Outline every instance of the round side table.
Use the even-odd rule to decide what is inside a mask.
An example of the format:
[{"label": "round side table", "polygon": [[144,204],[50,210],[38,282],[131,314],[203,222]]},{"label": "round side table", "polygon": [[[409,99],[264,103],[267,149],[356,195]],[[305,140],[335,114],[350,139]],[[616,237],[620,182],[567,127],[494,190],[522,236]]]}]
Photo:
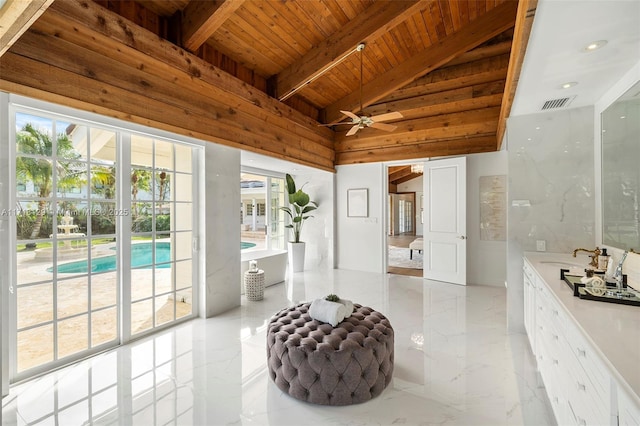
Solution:
[{"label": "round side table", "polygon": [[244,275],[245,296],[251,301],[258,301],[263,299],[264,293],[264,270],[261,269],[255,272],[246,271]]}]

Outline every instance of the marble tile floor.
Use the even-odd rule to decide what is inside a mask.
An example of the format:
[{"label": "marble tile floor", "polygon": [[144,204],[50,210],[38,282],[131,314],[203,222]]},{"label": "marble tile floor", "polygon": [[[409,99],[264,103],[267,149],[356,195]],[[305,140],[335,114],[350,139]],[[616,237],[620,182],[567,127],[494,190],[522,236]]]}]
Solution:
[{"label": "marble tile floor", "polygon": [[[264,301],[249,302],[243,297],[241,306],[214,318],[194,320],[13,387],[3,402],[2,425],[335,425],[555,425],[544,390],[538,383],[531,353],[524,334],[508,333],[506,325],[506,293],[503,287],[470,286],[466,287],[428,281],[421,278],[340,270],[298,272],[289,282],[266,288]],[[270,380],[266,365],[266,325],[272,314],[284,306],[324,296],[329,292],[372,307],[388,316],[395,331],[395,366],[393,380],[380,396],[363,404],[341,407],[324,407],[301,402],[282,393]]]}]

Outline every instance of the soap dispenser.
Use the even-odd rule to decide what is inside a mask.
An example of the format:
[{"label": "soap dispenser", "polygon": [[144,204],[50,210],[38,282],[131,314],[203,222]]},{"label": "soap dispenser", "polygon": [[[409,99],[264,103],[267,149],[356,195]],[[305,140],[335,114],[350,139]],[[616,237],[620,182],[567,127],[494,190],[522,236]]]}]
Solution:
[{"label": "soap dispenser", "polygon": [[598,269],[602,271],[606,271],[608,266],[609,257],[610,257],[607,253],[607,249],[603,248],[601,253],[598,257]]}]

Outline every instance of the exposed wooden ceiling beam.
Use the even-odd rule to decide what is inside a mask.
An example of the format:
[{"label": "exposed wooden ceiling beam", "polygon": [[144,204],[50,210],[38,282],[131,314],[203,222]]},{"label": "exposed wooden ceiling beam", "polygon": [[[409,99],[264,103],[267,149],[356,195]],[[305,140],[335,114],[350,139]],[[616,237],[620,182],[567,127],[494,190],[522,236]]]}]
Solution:
[{"label": "exposed wooden ceiling beam", "polygon": [[395,181],[411,174],[411,167],[409,166],[400,166],[400,169],[392,172],[390,169],[389,176],[389,181],[395,183]]},{"label": "exposed wooden ceiling beam", "polygon": [[536,10],[538,0],[520,0],[517,13],[511,52],[507,74],[505,89],[503,93],[502,106],[499,118],[497,133],[497,145],[496,149],[500,150],[506,127],[506,120],[510,113],[519,79],[529,38],[531,31]]},{"label": "exposed wooden ceiling beam", "polygon": [[52,4],[54,0],[8,0],[0,10],[0,58],[31,25]]},{"label": "exposed wooden ceiling beam", "polygon": [[504,81],[507,75],[508,63],[508,55],[502,55],[494,58],[488,58],[478,61],[462,64],[452,67],[446,67],[435,70],[383,98],[379,103],[384,103],[442,92],[448,90],[455,90],[459,88],[494,81]]},{"label": "exposed wooden ceiling beam", "polygon": [[398,128],[392,132],[385,132],[374,129],[365,129],[352,136],[346,136],[343,132],[335,137],[335,148],[336,152],[364,150],[379,148],[385,146],[404,146],[411,145],[425,141],[442,140],[482,135],[495,134],[497,127],[497,120],[500,109],[499,107],[493,107],[478,110],[444,115],[394,123]]},{"label": "exposed wooden ceiling beam", "polygon": [[422,176],[422,173],[410,173],[410,174],[395,181],[393,183],[397,185],[404,183],[419,177]]},{"label": "exposed wooden ceiling beam", "polygon": [[357,45],[362,42],[370,42],[378,38],[422,9],[430,2],[426,0],[394,1],[385,0],[376,2],[338,31],[317,45],[296,62],[285,69],[276,76],[276,97],[281,100],[288,98],[298,90],[343,60],[354,51]]},{"label": "exposed wooden ceiling beam", "polygon": [[212,0],[208,1],[192,0],[188,4],[183,11],[182,26],[182,38],[183,46],[189,51],[194,52],[211,37],[226,20],[243,4],[245,0]]},{"label": "exposed wooden ceiling beam", "polygon": [[98,113],[184,135],[285,159],[325,170],[333,171],[334,154],[331,130],[318,126],[316,122],[195,56],[109,11],[96,3],[83,0],[65,0],[53,4],[49,9],[0,61],[0,89]]},{"label": "exposed wooden ceiling beam", "polygon": [[417,118],[484,108],[492,106],[500,106],[504,89],[504,81],[490,82],[437,93],[373,105],[365,109],[365,114],[370,115],[383,114],[392,111],[397,111],[403,114],[403,121]]},{"label": "exposed wooden ceiling beam", "polygon": [[[456,57],[476,47],[512,27],[515,21],[517,2],[508,1],[497,6],[438,43],[434,44],[393,69],[364,85],[362,103],[364,107],[368,106],[383,98],[391,92],[404,86],[414,80],[449,62]],[[343,117],[339,110],[348,110],[354,112],[359,112],[359,90],[355,90],[325,109],[325,122],[332,122]]]},{"label": "exposed wooden ceiling beam", "polygon": [[424,141],[413,145],[401,146],[389,146],[381,148],[350,152],[336,152],[336,165],[340,165],[375,162],[404,160],[418,158],[437,157],[495,151],[496,135],[484,135],[476,137],[466,137],[446,140],[430,141]]}]

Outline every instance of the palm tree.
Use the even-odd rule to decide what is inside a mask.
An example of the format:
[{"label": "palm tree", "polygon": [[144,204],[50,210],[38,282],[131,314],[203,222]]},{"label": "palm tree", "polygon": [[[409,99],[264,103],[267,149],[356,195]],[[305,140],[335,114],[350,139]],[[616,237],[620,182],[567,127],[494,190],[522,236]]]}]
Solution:
[{"label": "palm tree", "polygon": [[91,180],[93,187],[93,193],[101,196],[106,199],[114,199],[116,186],[115,166],[110,166],[98,165],[91,168]]},{"label": "palm tree", "polygon": [[138,213],[138,207],[136,203],[139,190],[148,191],[150,190],[151,184],[152,175],[151,171],[142,169],[133,169],[131,176],[132,200],[133,207],[132,209],[133,219],[136,220]]},{"label": "palm tree", "polygon": [[[51,136],[47,133],[36,129],[31,123],[27,123],[16,136],[17,151],[21,154],[25,154],[30,156],[17,156],[16,163],[16,174],[19,181],[31,181],[38,190],[38,207],[34,224],[29,238],[34,239],[38,237],[41,228],[47,201],[53,189],[53,142]],[[57,154],[60,159],[69,160],[77,159],[79,155],[75,152],[72,142],[65,133],[60,133],[57,137],[56,143],[57,147]],[[69,168],[69,161],[58,161],[55,168],[58,173],[58,179],[61,184],[67,183],[71,179],[78,179],[66,173]]]}]

